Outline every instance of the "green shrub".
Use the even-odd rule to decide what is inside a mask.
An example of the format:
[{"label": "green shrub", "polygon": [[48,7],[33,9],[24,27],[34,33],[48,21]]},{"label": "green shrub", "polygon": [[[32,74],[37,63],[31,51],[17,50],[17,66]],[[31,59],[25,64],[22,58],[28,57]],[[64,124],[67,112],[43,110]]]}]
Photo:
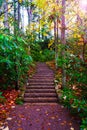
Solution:
[{"label": "green shrub", "polygon": [[[66,89],[65,87],[62,91],[61,101],[63,102],[64,106],[65,106],[70,109],[72,113],[77,113],[82,119],[82,121],[81,130],[86,130],[87,128],[87,66],[85,62],[81,59],[80,59],[78,55],[72,53],[71,55],[70,51],[71,53],[70,47],[69,49],[66,45],[65,48],[63,45],[59,45],[58,48],[59,52],[58,50],[58,57],[57,61],[60,68],[62,68],[63,65],[65,65],[66,73],[67,76],[65,77],[67,78]],[[62,57],[62,49],[65,49],[65,57]]]},{"label": "green shrub", "polygon": [[31,45],[31,56],[33,57],[34,61],[39,61],[44,62],[53,60],[55,57],[55,52],[53,50],[45,49],[42,50],[40,45],[37,43],[35,43]]},{"label": "green shrub", "polygon": [[22,99],[18,97],[15,102],[15,103],[19,105],[23,105],[23,100]]},{"label": "green shrub", "polygon": [[23,39],[19,37],[15,37],[14,35],[0,34],[0,76],[1,82],[0,80],[1,86],[1,87],[5,88],[9,86],[10,84],[10,86],[14,85],[12,86],[17,86],[17,83],[20,87],[20,83],[22,79],[25,79],[22,77],[26,76],[26,74],[29,68],[29,66],[32,62],[33,61],[32,57],[28,54],[28,45]]}]

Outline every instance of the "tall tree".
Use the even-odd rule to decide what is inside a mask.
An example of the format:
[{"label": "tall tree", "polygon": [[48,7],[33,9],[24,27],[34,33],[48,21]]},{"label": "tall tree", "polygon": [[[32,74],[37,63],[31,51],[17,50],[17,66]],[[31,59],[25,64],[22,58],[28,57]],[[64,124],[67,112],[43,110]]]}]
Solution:
[{"label": "tall tree", "polygon": [[[56,28],[55,32],[56,30],[55,36],[56,34],[55,40],[56,38],[55,43],[55,60],[56,64],[55,62],[56,66],[56,70],[58,67],[58,60],[57,62],[58,56],[58,26],[59,20],[58,15],[55,22],[54,21],[55,27],[53,28]],[[59,0],[56,0],[57,5],[58,7],[58,4]],[[57,11],[58,13],[58,10]]]},{"label": "tall tree", "polygon": [[20,2],[18,0],[18,28],[20,28],[20,24],[21,18],[20,9],[21,5],[20,7]]},{"label": "tall tree", "polygon": [[30,27],[30,25],[32,18],[32,0],[27,0],[27,7],[28,19],[28,24]]},{"label": "tall tree", "polygon": [[[61,26],[61,43],[65,46],[66,42],[65,33],[66,26],[65,25],[65,1],[67,0],[62,0],[62,11],[61,24],[62,28]],[[65,87],[66,85],[66,75],[65,62],[62,66],[62,86]],[[62,50],[62,57],[65,58],[65,48]]]},{"label": "tall tree", "polygon": [[4,18],[4,26],[6,29],[10,29],[9,28],[8,15],[8,4],[7,0],[4,0],[4,11],[5,9]]},{"label": "tall tree", "polygon": [[17,9],[16,4],[16,0],[12,1],[14,2],[14,35],[16,35],[16,30],[18,29],[16,29],[17,17]]}]

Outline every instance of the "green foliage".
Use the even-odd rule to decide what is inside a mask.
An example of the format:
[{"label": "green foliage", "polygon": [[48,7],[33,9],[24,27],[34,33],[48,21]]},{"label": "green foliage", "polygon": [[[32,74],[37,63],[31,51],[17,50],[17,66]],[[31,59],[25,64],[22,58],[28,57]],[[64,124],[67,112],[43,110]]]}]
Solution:
[{"label": "green foliage", "polygon": [[0,8],[2,6],[3,0],[0,0]]},{"label": "green foliage", "polygon": [[2,95],[4,93],[0,92],[0,103],[4,104],[6,102],[6,98]]},{"label": "green foliage", "polygon": [[75,95],[75,91],[67,87],[68,88],[64,88],[62,92],[61,101],[63,102],[64,106],[65,106],[71,110],[71,113],[76,114],[77,112],[82,119],[81,130],[83,130],[87,128],[87,100],[83,98],[84,99],[79,99],[81,98]]},{"label": "green foliage", "polygon": [[87,118],[85,118],[82,120],[82,124],[80,128],[82,128],[79,130],[87,130]]},{"label": "green foliage", "polygon": [[[0,34],[0,73],[1,83],[3,87],[5,86],[12,85],[12,83],[15,87],[16,82],[17,82],[21,81],[26,74],[29,68],[29,66],[32,62],[33,61],[31,56],[29,55],[28,54],[28,45],[23,39],[19,37],[16,37],[13,35],[2,34],[4,33]],[[19,84],[20,86],[20,83]]]},{"label": "green foliage", "polygon": [[54,58],[55,52],[53,50],[45,49],[41,49],[41,45],[37,44],[39,43],[34,43],[31,47],[31,56],[33,57],[34,61],[39,61],[43,62],[53,60]]},{"label": "green foliage", "polygon": [[23,105],[23,100],[21,98],[17,98],[15,102],[15,103],[19,105]]},{"label": "green foliage", "polygon": [[[72,48],[69,46],[59,45],[58,48],[58,57],[57,61],[60,68],[62,68],[63,64],[65,65],[66,73],[66,74],[68,78],[67,77],[66,89],[65,87],[62,91],[61,101],[65,104],[63,105],[67,107],[71,110],[72,113],[78,113],[79,115],[82,119],[82,121],[81,130],[83,130],[87,128],[87,66],[85,62],[81,59],[80,59],[78,54],[79,54],[78,52],[76,56],[76,53],[72,52]],[[62,49],[65,49],[65,57],[62,57]]]},{"label": "green foliage", "polygon": [[5,98],[2,96],[2,92],[0,92],[0,98]]}]

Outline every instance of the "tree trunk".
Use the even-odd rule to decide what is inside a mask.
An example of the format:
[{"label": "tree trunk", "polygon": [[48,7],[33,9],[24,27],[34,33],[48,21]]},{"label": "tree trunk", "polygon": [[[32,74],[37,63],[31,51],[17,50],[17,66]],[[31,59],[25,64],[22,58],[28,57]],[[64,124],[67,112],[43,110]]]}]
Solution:
[{"label": "tree trunk", "polygon": [[[56,68],[57,70],[58,68],[58,61],[57,63],[58,55],[58,17],[57,15],[56,24],[56,38],[55,51],[55,58],[56,64],[55,62]],[[58,0],[56,0],[57,6],[58,4]]]},{"label": "tree trunk", "polygon": [[32,10],[31,6],[32,0],[29,0],[30,4],[31,5],[27,5],[27,9],[28,19],[28,24],[30,28],[30,24],[32,20]]},{"label": "tree trunk", "polygon": [[[41,27],[40,23],[41,21],[40,20],[41,16],[39,13],[38,17],[38,39],[42,38],[41,37],[41,33],[40,30],[41,32]],[[40,14],[40,9],[39,7],[38,11]]]},{"label": "tree trunk", "polygon": [[[61,43],[65,46],[66,42],[65,33],[65,14],[64,16],[65,12],[65,0],[62,0],[62,23],[61,27],[62,25],[61,34]],[[64,63],[62,66],[62,86],[65,87],[66,85],[66,69],[65,68],[66,64]],[[65,48],[62,50],[62,57],[65,58]]]},{"label": "tree trunk", "polygon": [[17,19],[16,12],[16,0],[14,0],[14,35],[16,35],[16,26],[17,20],[16,17]]},{"label": "tree trunk", "polygon": [[18,29],[20,29],[20,23],[21,19],[20,8],[20,3],[18,1]]},{"label": "tree trunk", "polygon": [[54,38],[55,50],[55,66],[57,70],[57,34],[56,27],[57,23],[55,19],[54,20]]},{"label": "tree trunk", "polygon": [[[14,33],[15,39],[16,41],[18,27],[18,11],[17,13],[18,9],[17,11],[18,7],[17,9],[17,4],[16,0],[14,0]],[[16,56],[15,60],[15,64],[14,68],[16,73],[15,76],[15,89],[18,90],[19,88],[19,84],[18,81],[19,83],[18,72],[18,66],[16,64],[17,60],[18,60]]]},{"label": "tree trunk", "polygon": [[5,29],[9,29],[8,16],[8,10],[7,12],[8,8],[8,2],[5,0],[4,3],[4,10],[6,10],[4,14],[4,25]]}]

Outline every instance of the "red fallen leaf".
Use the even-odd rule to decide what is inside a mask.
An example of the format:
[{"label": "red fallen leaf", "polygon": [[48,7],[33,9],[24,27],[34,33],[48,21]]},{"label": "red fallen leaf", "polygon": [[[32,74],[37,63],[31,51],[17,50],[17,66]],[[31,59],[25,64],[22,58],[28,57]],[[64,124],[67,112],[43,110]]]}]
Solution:
[{"label": "red fallen leaf", "polygon": [[51,130],[49,127],[47,130]]},{"label": "red fallen leaf", "polygon": [[70,121],[69,126],[72,126],[72,123]]},{"label": "red fallen leaf", "polygon": [[61,124],[62,126],[66,124],[64,123],[63,121]]},{"label": "red fallen leaf", "polygon": [[64,121],[60,124],[63,125],[61,126],[66,125],[67,122],[65,121]]},{"label": "red fallen leaf", "polygon": [[24,130],[22,128],[18,128],[17,130]]},{"label": "red fallen leaf", "polygon": [[23,122],[20,120],[19,119],[18,124],[21,124]]},{"label": "red fallen leaf", "polygon": [[9,113],[10,109],[12,109],[12,106],[15,106],[15,101],[18,96],[19,93],[14,89],[9,88],[8,90],[2,90],[3,94],[2,94],[6,99],[6,103],[5,101],[2,105],[0,102],[0,120],[7,118],[7,116]]},{"label": "red fallen leaf", "polygon": [[56,118],[53,116],[50,118],[54,120]]},{"label": "red fallen leaf", "polygon": [[19,115],[20,118],[24,118],[24,115],[20,114]]}]

